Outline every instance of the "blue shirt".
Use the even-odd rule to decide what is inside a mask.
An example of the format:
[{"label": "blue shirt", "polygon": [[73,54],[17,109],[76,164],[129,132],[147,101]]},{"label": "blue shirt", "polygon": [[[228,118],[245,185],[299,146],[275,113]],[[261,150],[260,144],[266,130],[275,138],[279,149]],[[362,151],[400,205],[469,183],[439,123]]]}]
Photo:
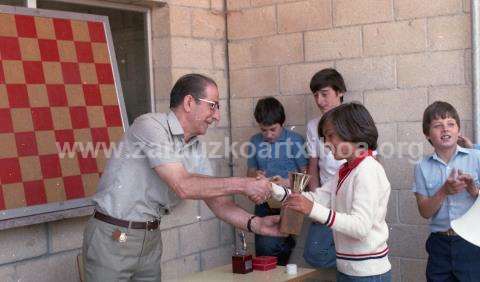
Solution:
[{"label": "blue shirt", "polygon": [[[441,187],[445,183],[453,168],[459,169],[464,173],[470,174],[473,178],[477,186],[478,185],[480,172],[480,151],[472,149],[468,149],[457,146],[457,150],[447,164],[435,153],[426,157],[415,166],[414,172],[415,182],[412,191],[421,195],[429,197],[433,196]],[[460,217],[472,206],[476,199],[471,196],[466,190],[453,195],[448,195],[437,212],[430,220],[430,228],[431,232],[445,231],[449,229],[451,221]]]},{"label": "blue shirt", "polygon": [[273,143],[265,142],[261,133],[254,135],[250,140],[251,144],[248,148],[248,158],[247,162],[248,168],[253,168],[257,170],[261,170],[265,172],[267,177],[279,175],[284,178],[288,178],[288,172],[301,170],[300,168],[306,167],[308,163],[304,146],[305,140],[301,135],[290,130],[284,128],[277,140]]}]

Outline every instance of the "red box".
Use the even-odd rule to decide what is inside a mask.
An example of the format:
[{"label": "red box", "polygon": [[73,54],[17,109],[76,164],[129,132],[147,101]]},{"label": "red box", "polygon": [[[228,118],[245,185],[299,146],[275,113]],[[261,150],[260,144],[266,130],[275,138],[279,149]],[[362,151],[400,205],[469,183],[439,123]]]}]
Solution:
[{"label": "red box", "polygon": [[253,268],[254,270],[265,271],[276,268],[277,262],[277,258],[273,256],[258,256],[253,259]]}]

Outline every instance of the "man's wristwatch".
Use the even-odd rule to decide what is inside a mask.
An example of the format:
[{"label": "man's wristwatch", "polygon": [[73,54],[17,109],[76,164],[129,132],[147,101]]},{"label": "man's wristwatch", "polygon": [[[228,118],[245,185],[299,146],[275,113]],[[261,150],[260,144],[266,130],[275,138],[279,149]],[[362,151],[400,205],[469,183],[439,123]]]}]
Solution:
[{"label": "man's wristwatch", "polygon": [[247,223],[247,230],[252,233],[253,233],[251,226],[252,220],[256,217],[258,216],[254,215],[250,217]]}]

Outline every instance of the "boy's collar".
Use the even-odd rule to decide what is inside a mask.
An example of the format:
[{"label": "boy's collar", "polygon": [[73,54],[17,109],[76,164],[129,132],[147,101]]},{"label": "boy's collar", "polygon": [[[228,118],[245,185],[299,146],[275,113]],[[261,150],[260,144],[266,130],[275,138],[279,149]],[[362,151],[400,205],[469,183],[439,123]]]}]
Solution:
[{"label": "boy's collar", "polygon": [[[458,145],[457,145],[456,149],[451,159],[453,159],[458,153],[469,154],[470,152],[469,153],[468,149],[462,147]],[[438,155],[436,151],[429,157],[432,159],[443,162],[443,161]]]}]

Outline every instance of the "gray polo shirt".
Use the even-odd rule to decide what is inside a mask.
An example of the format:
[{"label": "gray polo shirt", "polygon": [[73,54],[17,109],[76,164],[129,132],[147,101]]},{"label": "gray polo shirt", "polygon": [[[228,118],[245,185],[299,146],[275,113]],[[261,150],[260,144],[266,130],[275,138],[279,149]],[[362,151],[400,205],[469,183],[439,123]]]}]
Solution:
[{"label": "gray polo shirt", "polygon": [[182,163],[188,172],[193,173],[212,175],[209,162],[197,137],[193,138],[187,143],[183,142],[184,132],[177,118],[173,112],[166,113],[150,113],[138,117],[124,135],[108,161],[98,185],[97,192],[93,198],[96,208],[100,211],[116,218],[132,221],[145,221],[160,217],[165,209],[169,209],[178,203],[180,199],[155,172],[154,167],[169,163]]}]

